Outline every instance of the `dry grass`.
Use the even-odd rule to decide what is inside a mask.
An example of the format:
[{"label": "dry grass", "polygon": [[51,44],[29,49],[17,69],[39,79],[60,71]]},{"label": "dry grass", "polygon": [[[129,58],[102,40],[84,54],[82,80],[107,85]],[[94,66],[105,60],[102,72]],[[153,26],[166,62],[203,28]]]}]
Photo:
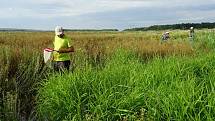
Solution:
[{"label": "dry grass", "polygon": [[[183,41],[187,39],[186,32],[178,32],[172,33],[172,37],[168,43],[161,44],[160,39],[162,32],[148,31],[150,32],[96,32],[98,33],[92,32],[67,32],[67,35],[72,38],[72,43],[77,51],[78,50],[85,51],[89,55],[98,55],[102,53],[105,54],[110,54],[118,48],[125,48],[134,51],[138,53],[145,53],[145,55],[159,55],[180,54],[184,54],[188,53],[189,54],[193,52],[189,44]],[[52,47],[52,42],[54,38],[54,34],[51,32],[7,32],[5,33],[0,33],[0,46],[19,49],[25,49],[29,51],[40,51],[46,47]]]},{"label": "dry grass", "polygon": [[[54,32],[0,32],[0,46],[3,50],[0,54],[0,80],[1,78],[0,86],[0,90],[2,95],[0,95],[0,111],[2,112],[6,111],[11,113],[10,117],[16,117],[17,114],[28,113],[32,110],[29,106],[34,104],[30,98],[34,98],[35,92],[33,88],[37,80],[34,78],[39,78],[43,65],[41,61],[42,53],[43,48],[51,47],[54,39]],[[153,58],[151,57],[157,56],[184,55],[192,55],[194,52],[192,48],[189,43],[187,43],[187,31],[177,31],[173,32],[170,40],[165,43],[161,43],[161,39],[162,31],[149,31],[147,32],[66,32],[67,35],[73,39],[71,43],[75,48],[75,52],[72,56],[76,66],[80,66],[85,60],[94,65],[101,64],[108,57],[115,52],[115,50],[119,48],[123,48],[134,52],[138,55],[144,59]],[[14,108],[8,107],[7,111],[2,108],[5,104],[10,105]],[[13,97],[16,101],[7,100],[8,97]],[[26,105],[19,102],[22,101],[30,104]],[[0,112],[0,118],[4,115]],[[20,109],[19,105],[22,104],[22,109]],[[13,105],[16,105],[15,110]],[[20,103],[18,105],[13,103]],[[32,90],[29,93],[28,90]]]}]

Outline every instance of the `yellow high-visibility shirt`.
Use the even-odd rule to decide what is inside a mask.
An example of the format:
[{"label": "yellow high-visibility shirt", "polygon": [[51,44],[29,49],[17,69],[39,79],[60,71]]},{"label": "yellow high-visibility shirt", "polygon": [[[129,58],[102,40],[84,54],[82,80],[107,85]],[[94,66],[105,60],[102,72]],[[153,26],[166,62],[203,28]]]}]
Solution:
[{"label": "yellow high-visibility shirt", "polygon": [[[54,50],[57,50],[58,51],[63,48],[67,48],[70,47],[69,41],[70,43],[70,38],[68,38],[65,34],[63,38],[61,38],[57,36],[55,36],[54,45]],[[59,53],[55,51],[53,53],[53,61],[65,61],[70,60],[70,57],[69,53]]]}]

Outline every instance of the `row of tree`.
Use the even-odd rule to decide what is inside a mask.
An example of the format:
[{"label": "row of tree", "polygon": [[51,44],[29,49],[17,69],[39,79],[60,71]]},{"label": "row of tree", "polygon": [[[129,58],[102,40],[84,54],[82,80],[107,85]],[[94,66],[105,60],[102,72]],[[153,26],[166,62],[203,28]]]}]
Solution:
[{"label": "row of tree", "polygon": [[117,29],[65,29],[65,31],[71,31],[76,32],[76,31],[80,32],[79,31],[83,32],[87,31],[85,32],[100,32],[113,31],[120,31]]},{"label": "row of tree", "polygon": [[[68,31],[77,32],[75,31],[80,32],[86,32],[84,31],[89,32],[104,32],[108,31],[106,32],[111,31],[120,31],[117,29],[65,29],[65,31]],[[53,30],[39,30],[27,29],[23,29],[9,28],[0,28],[0,31],[7,32],[8,30],[8,32],[12,31],[19,32],[29,32],[40,31],[44,32],[45,31],[49,32],[53,32]]]},{"label": "row of tree", "polygon": [[134,28],[130,29],[126,29],[123,31],[141,31],[156,30],[163,30],[174,29],[178,29],[185,30],[191,28],[189,27],[194,27],[196,29],[202,29],[204,28],[211,29],[215,28],[215,21],[214,23],[204,22],[206,23],[202,22],[204,23],[184,23],[180,24],[164,25],[155,25],[147,27]]},{"label": "row of tree", "polygon": [[[178,29],[185,30],[191,28],[189,27],[194,27],[196,29],[202,29],[204,28],[211,29],[215,28],[215,21],[214,23],[204,22],[202,23],[184,23],[180,24],[164,25],[155,25],[147,27],[134,28],[122,30],[125,31],[140,31],[157,30],[163,30],[174,29]],[[110,31],[120,31],[117,29],[65,29],[65,31],[93,31],[91,32],[97,31],[101,31],[99,32],[105,31],[103,32]],[[7,28],[0,28],[0,31],[40,31],[42,30],[38,30],[24,29],[8,28]]]}]

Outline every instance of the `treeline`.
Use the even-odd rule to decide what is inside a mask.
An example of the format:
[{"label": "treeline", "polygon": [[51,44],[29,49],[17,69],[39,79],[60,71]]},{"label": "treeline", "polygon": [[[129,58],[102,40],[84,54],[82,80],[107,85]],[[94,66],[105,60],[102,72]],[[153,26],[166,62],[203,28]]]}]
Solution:
[{"label": "treeline", "polygon": [[[0,31],[5,32],[9,32],[13,31],[18,32],[53,32],[53,30],[40,30],[28,29],[24,29],[10,28],[0,28]],[[120,31],[117,29],[63,29],[66,31],[77,32],[75,31],[80,32],[78,31],[83,32],[107,32],[111,31],[109,32],[114,31]]]},{"label": "treeline", "polygon": [[75,31],[80,32],[78,31],[84,32],[82,31],[86,32],[84,31],[89,32],[100,32],[113,31],[120,31],[117,29],[65,29],[65,31],[68,31],[77,32]]},{"label": "treeline", "polygon": [[[155,25],[147,27],[143,27],[127,29],[123,30],[124,31],[140,31],[157,30],[163,30],[174,29],[178,29],[185,30],[191,28],[189,27],[194,27],[196,29],[205,29],[203,28],[211,29],[215,28],[215,22],[213,23],[207,22],[204,22],[200,23],[187,23],[166,25]],[[120,31],[117,29],[65,29],[65,31],[80,32],[78,31],[83,32],[106,32],[111,31],[109,32],[116,31]],[[39,31],[54,31],[52,30],[41,30],[25,29],[8,28],[0,28],[0,31],[32,31],[30,32]]]},{"label": "treeline", "polygon": [[174,29],[178,29],[185,30],[191,28],[189,27],[194,27],[196,29],[201,29],[206,28],[211,29],[215,28],[215,21],[214,23],[204,22],[206,23],[202,22],[204,23],[184,23],[180,24],[164,25],[155,25],[148,27],[134,28],[130,29],[126,29],[123,31],[141,31],[156,30],[163,30]]},{"label": "treeline", "polygon": [[27,29],[23,29],[11,28],[0,28],[0,32],[42,32],[43,30]]}]

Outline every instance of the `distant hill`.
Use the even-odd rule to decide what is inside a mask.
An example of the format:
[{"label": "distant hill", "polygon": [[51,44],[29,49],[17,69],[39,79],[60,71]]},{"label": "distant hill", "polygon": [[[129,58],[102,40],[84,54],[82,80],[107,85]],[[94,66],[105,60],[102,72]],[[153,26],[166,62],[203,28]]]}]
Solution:
[{"label": "distant hill", "polygon": [[89,31],[96,32],[100,32],[105,31],[103,32],[110,31],[120,31],[117,29],[65,29],[65,31],[82,31],[91,32]]},{"label": "distant hill", "polygon": [[[155,25],[147,27],[143,27],[127,29],[123,30],[124,31],[140,31],[157,30],[161,30],[178,29],[185,30],[191,28],[189,27],[194,27],[196,29],[205,29],[203,28],[211,29],[215,28],[215,22],[213,23],[205,22],[201,22],[203,23],[183,23],[179,24],[163,25]],[[117,29],[65,29],[65,31],[69,31],[76,32],[80,31],[81,32],[104,32],[111,31],[109,32],[114,31],[112,32],[116,31],[120,31]],[[43,31],[43,32],[46,30],[40,30],[28,29],[24,29],[8,28],[0,28],[0,31],[13,31],[30,32]],[[53,30],[47,30],[50,31],[55,31]]]},{"label": "distant hill", "polygon": [[[10,32],[8,31],[16,32],[20,32],[18,31],[23,32],[41,32],[42,31],[43,32],[48,31],[52,31],[52,32],[55,30],[41,30],[27,29],[23,29],[9,28],[0,28],[0,31],[8,32],[6,31]],[[110,31],[120,31],[117,29],[65,29],[65,31],[72,31],[77,32],[75,31],[79,32],[77,31],[84,32],[82,31],[90,32],[90,31],[94,32],[98,31],[99,32],[105,31],[103,32]]]},{"label": "distant hill", "polygon": [[0,31],[8,32],[6,31],[10,32],[8,31],[20,32],[18,31],[23,32],[31,32],[42,31],[44,30],[40,30],[28,29],[24,29],[10,28],[0,28]]},{"label": "distant hill", "polygon": [[141,31],[156,30],[163,30],[174,29],[178,29],[185,30],[191,28],[189,27],[194,27],[196,29],[201,29],[206,28],[211,29],[215,28],[215,23],[204,22],[202,23],[184,23],[180,24],[164,25],[155,25],[147,27],[134,28],[130,29],[126,29],[123,31]]}]

